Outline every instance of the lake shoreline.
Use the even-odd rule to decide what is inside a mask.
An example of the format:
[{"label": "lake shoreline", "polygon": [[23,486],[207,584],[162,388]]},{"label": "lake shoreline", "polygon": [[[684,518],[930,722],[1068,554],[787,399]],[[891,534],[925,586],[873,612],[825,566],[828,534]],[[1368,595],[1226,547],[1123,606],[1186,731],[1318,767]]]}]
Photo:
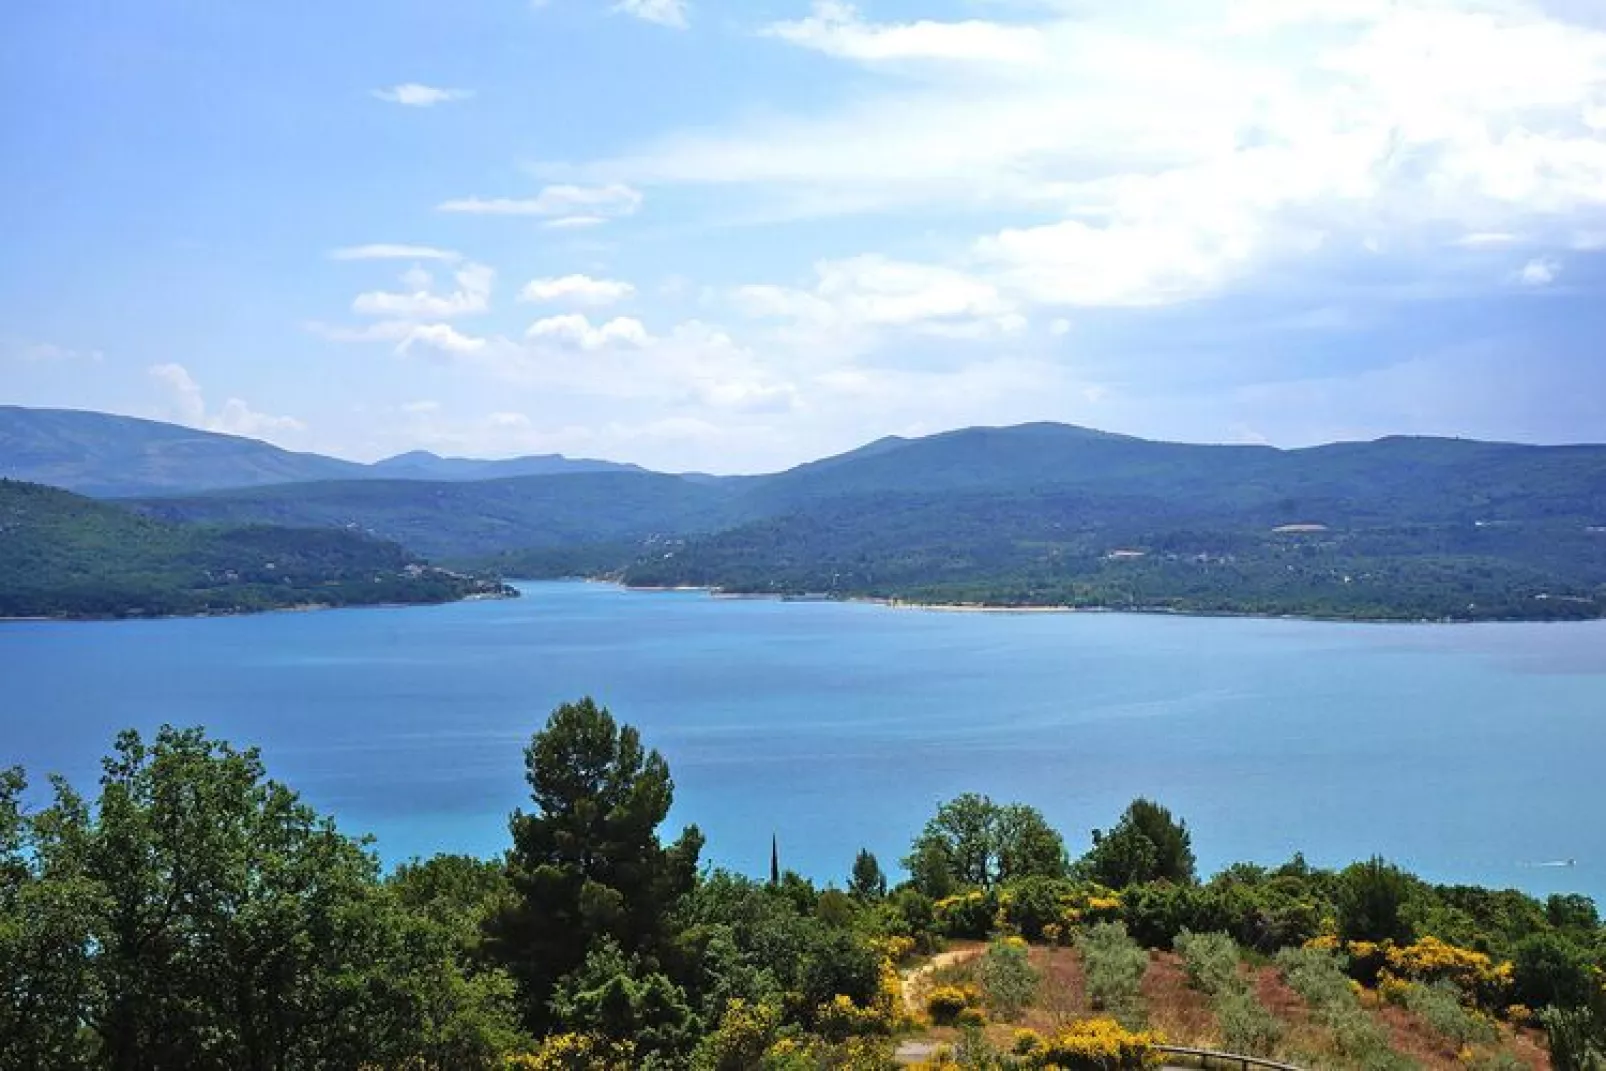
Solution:
[{"label": "lake shoreline", "polygon": [[[1469,626],[1510,624],[1577,625],[1606,619],[1583,619],[1516,617],[1482,619],[1418,617],[1368,617],[1306,613],[1263,613],[1223,610],[1187,610],[1168,607],[1136,607],[1118,608],[1102,606],[925,602],[894,598],[813,593],[790,594],[730,591],[713,586],[699,585],[660,586],[636,585],[592,577],[571,577],[562,579],[613,586],[623,591],[646,593],[702,593],[715,600],[861,604],[897,610],[943,613],[1009,615],[1050,615],[1095,614],[1243,620],[1292,621],[1329,624],[1434,626]],[[553,578],[508,578],[515,583],[542,583]]]}]

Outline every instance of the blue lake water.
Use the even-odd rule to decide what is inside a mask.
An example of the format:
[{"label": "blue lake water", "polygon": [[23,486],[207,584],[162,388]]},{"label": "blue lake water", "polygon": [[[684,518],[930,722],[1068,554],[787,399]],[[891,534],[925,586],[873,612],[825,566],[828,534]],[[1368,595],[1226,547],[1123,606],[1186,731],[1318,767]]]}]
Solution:
[{"label": "blue lake water", "polygon": [[894,863],[938,801],[969,789],[1041,807],[1076,852],[1136,794],[1159,798],[1188,820],[1205,870],[1239,859],[1275,863],[1302,849],[1313,863],[1338,864],[1378,852],[1434,879],[1606,896],[1606,829],[1600,799],[1606,772],[1606,624],[1395,626],[1106,614],[974,614],[897,610],[871,605],[714,599],[702,593],[640,593],[592,583],[527,584],[520,601],[141,623],[0,623],[0,765],[23,763],[34,778],[60,771],[87,788],[118,728],[197,723],[238,744],[260,744],[272,771],[353,832],[372,832],[387,862],[445,850],[492,854],[506,846],[506,814],[525,800],[521,748],[556,703],[591,693],[666,755],[678,785],[674,821],[700,824],[713,862],[762,875],[775,832],[785,864],[821,880],[841,880],[860,846]]}]

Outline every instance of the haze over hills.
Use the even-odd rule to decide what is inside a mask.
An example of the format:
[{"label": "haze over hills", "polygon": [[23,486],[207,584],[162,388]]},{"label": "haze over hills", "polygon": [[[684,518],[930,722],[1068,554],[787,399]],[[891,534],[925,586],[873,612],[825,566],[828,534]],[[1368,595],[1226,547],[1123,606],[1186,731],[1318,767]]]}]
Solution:
[{"label": "haze over hills", "polygon": [[369,465],[315,454],[292,452],[258,440],[134,417],[86,411],[0,406],[0,477],[40,483],[101,497],[178,493],[325,480],[395,478],[455,481],[525,475],[607,471],[640,471],[634,466],[549,455],[489,461],[443,458],[426,451],[414,451]]}]

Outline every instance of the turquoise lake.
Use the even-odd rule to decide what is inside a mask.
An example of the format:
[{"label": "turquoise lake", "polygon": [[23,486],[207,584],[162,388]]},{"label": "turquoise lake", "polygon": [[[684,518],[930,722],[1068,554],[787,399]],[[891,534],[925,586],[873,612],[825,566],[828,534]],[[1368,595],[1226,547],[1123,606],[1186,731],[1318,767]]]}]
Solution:
[{"label": "turquoise lake", "polygon": [[506,815],[525,800],[521,748],[556,703],[590,693],[666,755],[678,785],[674,821],[702,826],[713,863],[763,874],[774,832],[786,867],[839,883],[861,845],[894,864],[939,800],[970,790],[1039,806],[1077,852],[1137,794],[1160,799],[1189,821],[1202,869],[1238,860],[1279,863],[1297,849],[1321,865],[1381,854],[1436,880],[1587,893],[1606,901],[1606,624],[1396,626],[1108,614],[977,614],[892,609],[875,605],[719,599],[698,592],[646,593],[587,583],[523,584],[524,599],[443,606],[129,623],[0,623],[0,764],[22,763],[36,782],[57,771],[88,787],[118,728],[197,723],[238,744],[260,744],[271,771],[353,833],[372,832],[386,862],[447,850],[491,854],[506,846]]}]

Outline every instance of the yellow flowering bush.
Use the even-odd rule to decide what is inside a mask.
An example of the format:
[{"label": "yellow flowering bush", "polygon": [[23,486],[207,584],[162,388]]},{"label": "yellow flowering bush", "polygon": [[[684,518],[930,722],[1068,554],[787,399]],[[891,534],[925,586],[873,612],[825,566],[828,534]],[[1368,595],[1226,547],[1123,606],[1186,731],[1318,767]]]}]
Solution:
[{"label": "yellow flowering bush", "polygon": [[513,1056],[508,1063],[508,1071],[630,1071],[635,1066],[633,1045],[628,1042],[618,1042],[588,1034],[565,1033],[546,1037],[535,1052]]},{"label": "yellow flowering bush", "polygon": [[939,1025],[951,1025],[964,1009],[980,1003],[980,994],[972,987],[946,985],[934,988],[928,995],[926,1001],[927,1012],[933,1022]]},{"label": "yellow flowering bush", "polygon": [[1011,1051],[1013,1055],[1030,1057],[1040,1055],[1046,1048],[1045,1038],[1037,1031],[1023,1028],[1015,1031]]},{"label": "yellow flowering bush", "polygon": [[838,1041],[861,1035],[887,1032],[890,1028],[888,1014],[881,1008],[858,1006],[848,995],[836,994],[832,1000],[819,1006],[815,1014],[815,1028],[823,1037]]},{"label": "yellow flowering bush", "polygon": [[947,936],[977,938],[984,937],[998,925],[1001,908],[997,893],[973,890],[938,900],[933,905],[933,914],[939,931]]},{"label": "yellow flowering bush", "polygon": [[1505,962],[1497,964],[1485,953],[1452,945],[1429,935],[1408,946],[1387,948],[1385,955],[1390,970],[1404,977],[1425,982],[1442,980],[1452,982],[1465,992],[1486,999],[1503,992],[1509,987],[1513,972],[1512,964]]},{"label": "yellow flowering bush", "polygon": [[1112,1019],[1094,1019],[1077,1023],[1048,1039],[1042,1049],[1040,1066],[1060,1068],[1064,1071],[1136,1071],[1158,1064],[1158,1055],[1154,1048],[1161,1040],[1156,1034],[1128,1031]]},{"label": "yellow flowering bush", "polygon": [[718,1026],[704,1041],[700,1048],[713,1071],[744,1071],[757,1065],[775,1039],[782,1018],[780,1009],[773,1004],[748,1002],[740,997],[728,1000]]}]

